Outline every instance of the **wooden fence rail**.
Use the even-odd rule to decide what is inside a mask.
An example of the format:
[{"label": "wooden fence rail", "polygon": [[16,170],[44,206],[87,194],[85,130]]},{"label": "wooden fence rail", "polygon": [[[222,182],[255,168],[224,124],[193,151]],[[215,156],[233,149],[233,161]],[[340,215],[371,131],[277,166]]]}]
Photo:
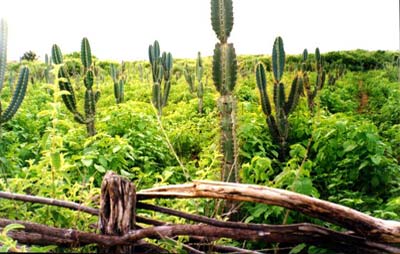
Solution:
[{"label": "wooden fence rail", "polygon": [[[24,225],[23,231],[13,231],[8,234],[13,238],[23,244],[48,245],[52,244],[67,247],[97,244],[99,253],[168,253],[157,245],[148,243],[145,239],[168,239],[172,242],[174,236],[189,236],[190,240],[180,245],[189,253],[227,252],[244,253],[262,253],[255,251],[213,244],[218,238],[229,238],[237,240],[245,240],[260,241],[271,243],[287,243],[291,244],[308,243],[337,251],[343,253],[400,253],[400,230],[400,222],[378,219],[349,208],[289,191],[260,186],[207,181],[197,181],[188,184],[167,186],[149,189],[136,192],[135,187],[132,183],[110,171],[104,177],[101,189],[100,210],[71,202],[11,193],[0,192],[0,198],[29,202],[62,207],[94,215],[99,217],[98,233],[92,233],[69,229],[64,229],[23,221],[16,221],[5,219],[0,219],[0,227],[4,227],[9,224],[16,223]],[[203,216],[185,213],[164,207],[147,204],[145,200],[156,198],[213,198],[234,201],[256,202],[284,207],[340,226],[348,230],[343,232],[336,231],[316,225],[305,223],[286,225],[271,225],[222,221]],[[154,211],[179,217],[197,223],[193,224],[175,225],[136,215],[136,208]]]}]

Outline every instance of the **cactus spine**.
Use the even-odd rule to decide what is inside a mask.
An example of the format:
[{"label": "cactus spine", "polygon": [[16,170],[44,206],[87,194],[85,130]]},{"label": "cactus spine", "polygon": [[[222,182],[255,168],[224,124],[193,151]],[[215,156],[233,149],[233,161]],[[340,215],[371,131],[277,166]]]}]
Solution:
[{"label": "cactus spine", "polygon": [[[0,103],[0,127],[4,123],[10,120],[15,114],[21,105],[25,95],[29,78],[29,70],[27,67],[23,67],[20,71],[18,81],[10,103],[4,112],[2,110],[1,100]],[[5,76],[7,57],[7,25],[6,21],[2,19],[0,25],[0,92],[3,87]]]},{"label": "cactus spine", "polygon": [[[85,93],[84,110],[85,114],[81,114],[77,109],[75,93],[71,83],[69,75],[63,65],[59,70],[58,76],[60,79],[58,84],[61,91],[67,91],[69,94],[62,94],[62,99],[67,108],[74,116],[75,121],[86,125],[88,135],[93,137],[96,133],[95,126],[95,121],[96,103],[98,102],[100,95],[99,91],[94,92],[93,89],[94,77],[93,68],[90,45],[87,38],[83,38],[81,45],[81,59],[84,69],[84,84],[86,89]],[[52,59],[55,64],[62,64],[63,60],[61,50],[55,43],[52,48]]]},{"label": "cactus spine", "polygon": [[[315,98],[318,92],[318,91],[322,89],[325,82],[325,72],[323,69],[323,60],[320,54],[319,48],[316,48],[315,53],[315,67],[317,74],[316,80],[314,84],[313,85],[313,89],[311,86],[308,75],[304,67],[303,69],[304,87],[306,91],[307,100],[309,109],[312,114],[314,113],[315,102]],[[303,53],[303,66],[307,65],[306,64],[307,58],[307,54]]]},{"label": "cactus spine", "polygon": [[118,68],[114,65],[111,65],[111,76],[113,80],[114,86],[114,94],[116,101],[117,104],[119,104],[123,102],[124,100],[124,87],[126,82],[126,78],[124,75],[124,63],[122,63],[121,66],[122,66],[122,70],[121,71],[117,69]]},{"label": "cactus spine", "polygon": [[277,37],[274,43],[272,55],[272,65],[274,81],[273,88],[273,98],[275,115],[272,114],[272,109],[270,100],[268,96],[266,75],[264,65],[260,62],[256,68],[256,79],[258,88],[260,93],[262,110],[266,116],[266,120],[273,140],[279,145],[280,150],[279,157],[280,161],[284,161],[287,154],[287,142],[289,130],[288,115],[294,110],[298,103],[301,92],[303,88],[303,79],[300,73],[298,73],[292,82],[291,88],[287,101],[286,98],[284,85],[281,81],[284,72],[285,60],[285,54],[283,44],[281,37]]},{"label": "cactus spine", "polygon": [[220,111],[221,123],[221,148],[223,156],[222,167],[222,180],[230,182],[238,182],[237,147],[235,131],[235,100],[233,94],[237,76],[237,63],[235,50],[233,44],[227,42],[229,36],[233,27],[233,7],[232,0],[211,0],[211,20],[213,29],[215,32],[219,41],[215,46],[213,58],[213,66],[212,70],[213,76],[213,80],[217,90],[220,94],[218,101],[218,106]]},{"label": "cactus spine", "polygon": [[203,112],[203,100],[204,88],[202,80],[204,70],[202,62],[201,54],[199,51],[198,54],[196,64],[196,76],[198,85],[197,88],[198,106],[198,110],[199,114],[202,114]]},{"label": "cactus spine", "polygon": [[[152,94],[152,102],[158,112],[158,116],[162,116],[162,108],[167,105],[168,98],[170,93],[173,62],[172,54],[170,53],[163,52],[162,56],[160,56],[160,48],[157,39],[153,44],[149,46],[149,60],[151,65],[153,81]],[[161,86],[164,79],[164,87]]]}]

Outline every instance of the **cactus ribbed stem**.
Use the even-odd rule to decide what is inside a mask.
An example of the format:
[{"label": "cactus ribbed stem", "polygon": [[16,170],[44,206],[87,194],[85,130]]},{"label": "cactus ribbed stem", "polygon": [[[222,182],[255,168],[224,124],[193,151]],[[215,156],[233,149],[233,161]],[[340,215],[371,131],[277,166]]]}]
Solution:
[{"label": "cactus ribbed stem", "polygon": [[233,26],[233,7],[232,0],[211,0],[211,23],[219,41],[215,46],[213,58],[213,62],[212,75],[215,86],[221,97],[218,100],[221,122],[221,136],[222,164],[221,177],[223,181],[234,182],[238,182],[238,174],[237,147],[235,131],[235,99],[233,95],[233,91],[236,83],[237,75],[237,63],[235,50],[233,44],[227,42],[229,36]]}]

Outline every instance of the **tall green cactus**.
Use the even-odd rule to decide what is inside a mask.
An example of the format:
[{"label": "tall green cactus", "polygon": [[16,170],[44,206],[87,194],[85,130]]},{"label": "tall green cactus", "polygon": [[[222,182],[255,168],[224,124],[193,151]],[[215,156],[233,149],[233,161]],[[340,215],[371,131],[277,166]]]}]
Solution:
[{"label": "tall green cactus", "polygon": [[[316,80],[314,84],[311,84],[309,80],[308,74],[305,68],[302,69],[304,81],[304,87],[306,91],[307,100],[309,109],[312,114],[314,113],[315,101],[316,96],[318,92],[318,91],[322,89],[325,82],[325,72],[323,68],[323,60],[320,53],[319,48],[316,48],[315,53],[315,67],[317,74]],[[304,52],[303,55],[303,66],[306,65],[307,58],[307,54],[304,58]]]},{"label": "tall green cactus", "polygon": [[292,82],[290,92],[288,97],[286,100],[285,90],[285,86],[281,81],[284,72],[285,60],[285,53],[283,45],[283,41],[281,37],[277,37],[274,43],[272,55],[272,65],[274,82],[273,85],[273,98],[275,115],[272,114],[272,109],[270,100],[268,96],[267,87],[267,82],[265,69],[262,63],[258,63],[256,70],[256,79],[261,98],[261,106],[266,118],[269,129],[274,141],[279,145],[280,150],[279,157],[280,161],[284,161],[287,154],[287,142],[289,131],[288,115],[294,110],[298,103],[301,92],[303,88],[303,80],[302,76],[299,72]]},{"label": "tall green cactus", "polygon": [[1,19],[0,28],[0,91],[2,90],[4,82],[6,69],[7,55],[7,43],[8,31],[8,27],[6,21],[3,19]]},{"label": "tall green cactus", "polygon": [[[111,76],[113,80],[114,86],[114,94],[116,101],[117,104],[119,104],[123,102],[124,100],[124,88],[126,80],[126,77],[124,76],[123,67],[121,71],[117,69],[118,68],[114,65],[111,65]],[[123,63],[120,65],[123,66]]]},{"label": "tall green cactus", "polygon": [[[0,127],[4,123],[10,120],[15,114],[21,105],[25,95],[29,78],[29,69],[26,67],[22,67],[20,71],[18,81],[13,94],[11,101],[5,111],[3,113],[1,101],[0,102]],[[3,87],[5,76],[7,57],[7,25],[6,21],[2,19],[0,25],[0,92]]]},{"label": "tall green cactus", "polygon": [[[161,116],[162,114],[162,108],[167,105],[168,98],[170,93],[173,62],[172,54],[163,52],[162,57],[160,54],[160,48],[157,39],[153,44],[149,46],[149,60],[151,65],[153,81],[152,94],[152,102],[155,107],[158,111],[158,115]],[[164,85],[162,88],[162,83],[164,80]]]},{"label": "tall green cactus", "polygon": [[[99,91],[93,92],[94,75],[90,45],[87,38],[83,38],[81,45],[81,59],[84,69],[84,84],[86,89],[84,99],[85,97],[84,106],[84,114],[81,114],[77,109],[77,104],[75,94],[69,75],[64,66],[61,66],[58,74],[59,80],[58,84],[61,91],[67,91],[67,94],[62,94],[62,99],[67,108],[74,116],[75,121],[86,125],[88,135],[93,136],[96,134],[95,125],[96,104],[101,96]],[[52,59],[54,64],[62,64],[63,60],[61,50],[55,43],[52,47]]]},{"label": "tall green cactus", "polygon": [[202,114],[203,112],[203,100],[204,88],[202,80],[204,69],[202,62],[201,54],[199,51],[198,54],[196,64],[196,76],[198,85],[197,88],[198,106],[198,110],[199,114]]},{"label": "tall green cactus", "polygon": [[233,44],[227,42],[229,36],[232,30],[234,21],[233,14],[233,7],[232,0],[211,0],[211,23],[219,41],[215,46],[213,58],[213,66],[212,70],[213,76],[213,80],[217,90],[220,94],[218,101],[218,106],[220,111],[221,123],[221,148],[223,156],[222,167],[222,180],[229,182],[238,182],[237,146],[235,128],[235,99],[233,95],[233,91],[236,83],[237,75],[237,62],[235,50]]}]

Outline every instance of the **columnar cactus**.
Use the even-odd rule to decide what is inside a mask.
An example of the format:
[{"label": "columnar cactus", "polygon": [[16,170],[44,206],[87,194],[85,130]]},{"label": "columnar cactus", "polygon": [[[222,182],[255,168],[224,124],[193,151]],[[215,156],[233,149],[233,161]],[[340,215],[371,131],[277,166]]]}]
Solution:
[{"label": "columnar cactus", "polygon": [[[67,91],[67,94],[62,94],[62,99],[67,108],[74,116],[75,121],[86,125],[87,131],[89,136],[93,136],[96,134],[95,125],[95,120],[96,104],[101,96],[99,91],[94,92],[93,89],[94,77],[92,59],[90,45],[87,38],[83,38],[81,45],[81,59],[84,69],[84,84],[86,88],[85,94],[84,109],[85,114],[81,114],[77,109],[75,93],[71,83],[69,75],[63,65],[61,67],[58,74],[59,80],[58,84],[61,91]],[[52,59],[54,64],[62,64],[63,60],[61,50],[55,43],[52,47]]]},{"label": "columnar cactus", "polygon": [[221,148],[223,156],[222,167],[222,180],[230,182],[238,182],[237,145],[235,131],[235,100],[233,95],[233,91],[236,83],[237,75],[237,63],[235,50],[233,44],[227,42],[229,36],[232,30],[234,21],[233,14],[233,7],[232,0],[211,0],[211,20],[213,29],[215,32],[219,41],[215,46],[213,58],[213,69],[212,67],[213,80],[217,90],[220,94],[218,101],[218,106],[220,111],[221,121]]},{"label": "columnar cactus", "polygon": [[[118,68],[114,65],[111,65],[111,76],[113,80],[114,86],[114,94],[116,101],[117,104],[119,104],[123,102],[124,100],[124,88],[126,80],[126,77],[124,76],[123,69],[121,71],[117,69]],[[123,66],[123,62],[122,65]]]},{"label": "columnar cactus", "polygon": [[[325,72],[323,69],[323,62],[322,58],[320,54],[319,48],[316,48],[315,53],[315,67],[317,74],[316,80],[314,84],[310,84],[309,78],[305,69],[303,69],[304,85],[304,87],[306,91],[308,106],[311,113],[315,112],[314,111],[315,101],[314,101],[318,91],[322,89],[325,81]],[[307,54],[303,53],[303,66],[304,66],[307,60]]]},{"label": "columnar cactus", "polygon": [[[168,98],[170,93],[173,61],[172,54],[163,52],[162,56],[160,56],[160,49],[158,41],[155,41],[154,44],[149,46],[149,60],[151,65],[153,81],[152,96],[152,102],[158,111],[159,116],[163,115],[162,114],[162,108],[167,105]],[[162,82],[164,79],[164,85],[162,88]]]},{"label": "columnar cactus", "polygon": [[45,69],[44,73],[45,79],[47,84],[50,84],[51,83],[50,76],[51,63],[51,59],[49,59],[48,54],[45,54]]},{"label": "columnar cactus", "polygon": [[198,106],[198,111],[201,115],[203,112],[203,100],[204,88],[202,80],[204,70],[202,62],[201,54],[199,51],[196,63],[196,76],[198,85],[197,88]]},{"label": "columnar cactus", "polygon": [[[27,67],[23,67],[20,71],[18,81],[13,94],[11,101],[8,106],[4,112],[2,110],[2,105],[0,100],[0,127],[4,123],[10,120],[15,114],[19,108],[23,100],[26,93],[27,86],[29,78],[29,70]],[[5,20],[1,20],[0,27],[0,93],[4,83],[6,67],[7,57],[7,24]]]},{"label": "columnar cactus", "polygon": [[273,88],[273,98],[275,113],[275,115],[272,114],[272,109],[267,90],[267,82],[264,65],[261,63],[258,64],[256,70],[256,79],[258,88],[260,92],[262,110],[266,116],[269,129],[274,141],[279,145],[280,149],[279,160],[284,161],[287,154],[287,142],[289,131],[288,115],[294,110],[298,103],[301,92],[303,88],[303,79],[300,73],[298,73],[292,82],[291,89],[287,100],[286,101],[285,86],[281,81],[284,72],[285,58],[285,54],[283,44],[281,37],[277,37],[274,43],[272,55],[272,65],[274,81]]}]

